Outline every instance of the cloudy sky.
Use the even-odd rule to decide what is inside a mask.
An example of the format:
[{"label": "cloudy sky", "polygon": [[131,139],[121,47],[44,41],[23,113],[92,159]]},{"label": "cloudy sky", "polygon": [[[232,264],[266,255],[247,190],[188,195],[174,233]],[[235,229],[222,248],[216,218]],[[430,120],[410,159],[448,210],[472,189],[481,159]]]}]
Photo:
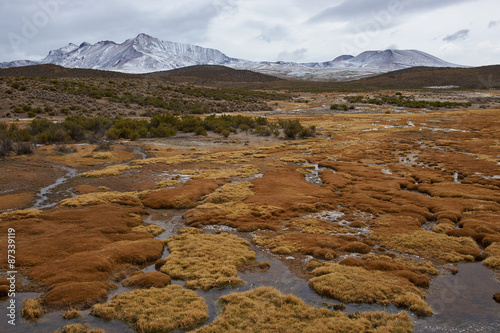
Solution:
[{"label": "cloudy sky", "polygon": [[275,61],[279,60],[305,62],[330,60],[342,54],[356,55],[366,50],[399,49],[418,49],[454,63],[474,66],[494,64],[500,64],[500,1],[494,0],[175,0],[164,1],[144,0],[139,1],[119,0],[12,0],[0,2],[0,62],[22,59],[40,59],[47,55],[48,51],[62,47],[71,42],[77,44],[84,42],[95,43],[102,40],[111,40],[120,43],[143,32],[163,40],[193,44],[217,49],[229,56],[257,61]]}]

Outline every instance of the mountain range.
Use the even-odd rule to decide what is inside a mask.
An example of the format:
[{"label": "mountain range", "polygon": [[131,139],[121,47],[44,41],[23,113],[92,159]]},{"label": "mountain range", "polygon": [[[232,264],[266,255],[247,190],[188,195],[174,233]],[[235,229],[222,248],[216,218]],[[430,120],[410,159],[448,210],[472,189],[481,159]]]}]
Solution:
[{"label": "mountain range", "polygon": [[102,41],[95,44],[85,43],[78,45],[71,43],[59,49],[50,51],[46,57],[39,61],[22,60],[0,63],[0,68],[5,68],[44,64],[53,64],[65,67],[107,70],[128,73],[146,73],[169,70],[196,65],[222,65],[236,69],[244,69],[288,79],[302,79],[324,81],[343,81],[417,66],[436,67],[465,67],[447,62],[424,52],[416,50],[402,50],[366,51],[356,56],[350,55],[341,55],[330,61],[306,63],[284,62],[256,62],[242,59],[232,58],[217,50],[193,45],[164,41],[145,34],[139,35],[120,44],[110,41]]}]

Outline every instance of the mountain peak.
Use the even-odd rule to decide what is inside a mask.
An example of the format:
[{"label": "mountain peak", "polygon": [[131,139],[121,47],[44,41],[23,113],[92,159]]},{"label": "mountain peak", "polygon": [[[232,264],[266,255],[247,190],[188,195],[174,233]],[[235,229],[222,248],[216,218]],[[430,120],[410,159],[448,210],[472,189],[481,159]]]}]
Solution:
[{"label": "mountain peak", "polygon": [[135,42],[143,43],[146,42],[154,41],[156,42],[160,40],[154,37],[144,33],[140,33],[132,40]]},{"label": "mountain peak", "polygon": [[71,44],[56,50],[50,51],[49,55],[41,61],[35,62],[17,61],[6,63],[0,63],[0,68],[15,67],[28,64],[54,64],[69,68],[88,68],[133,73],[143,73],[168,70],[197,65],[223,65],[234,68],[243,69],[289,78],[306,78],[310,79],[323,78],[329,80],[347,77],[359,77],[364,75],[380,73],[412,67],[420,66],[435,67],[461,67],[442,60],[423,52],[415,50],[398,50],[390,49],[382,51],[366,51],[355,57],[351,55],[343,55],[336,58],[332,61],[316,63],[270,62],[255,62],[238,59],[230,58],[218,50],[187,44],[164,41],[144,33],[140,33],[135,37],[127,40],[120,44],[107,40],[92,44],[85,42],[79,45]]}]

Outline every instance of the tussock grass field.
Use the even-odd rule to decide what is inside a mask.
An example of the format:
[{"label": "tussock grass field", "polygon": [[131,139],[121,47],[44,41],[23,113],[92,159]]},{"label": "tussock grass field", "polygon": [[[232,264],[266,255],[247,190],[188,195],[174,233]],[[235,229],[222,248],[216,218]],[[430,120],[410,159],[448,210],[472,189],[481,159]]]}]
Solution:
[{"label": "tussock grass field", "polygon": [[[431,317],[435,311],[427,300],[437,276],[463,263],[480,262],[496,273],[500,268],[500,109],[498,92],[412,90],[404,91],[391,90],[362,92],[308,91],[243,92],[211,89],[208,101],[200,95],[201,86],[124,77],[95,80],[91,88],[87,78],[69,79],[3,78],[0,82],[0,96],[7,95],[16,103],[10,112],[28,110],[41,118],[32,123],[4,116],[0,132],[33,135],[28,132],[68,117],[91,128],[107,122],[112,132],[86,130],[80,142],[52,142],[15,153],[17,141],[0,160],[0,226],[3,230],[16,229],[16,267],[24,278],[17,284],[18,292],[39,292],[40,297],[24,301],[22,315],[31,322],[54,310],[71,319],[91,308],[91,314],[104,320],[120,320],[139,332],[195,331],[200,332],[413,332],[412,316]],[[253,275],[277,274],[274,266],[279,259],[314,297],[324,296],[346,304],[357,303],[398,307],[401,312],[394,314],[376,311],[351,314],[314,307],[294,295],[280,294],[281,276],[272,287],[253,284]],[[257,111],[234,116],[185,115],[189,108],[237,111]],[[55,326],[62,332],[98,332],[79,322]],[[416,108],[393,103],[397,98],[407,101],[442,101],[456,108],[438,108],[439,103],[411,103],[426,106]],[[39,128],[39,138],[78,137],[79,131],[46,133]],[[182,96],[185,102],[178,114],[165,107],[173,107],[169,98]],[[3,92],[16,80],[26,85],[26,91]],[[215,304],[205,302],[203,295],[224,294]],[[1,234],[0,253],[8,253],[7,235]],[[7,256],[0,257],[0,273],[8,270]],[[43,88],[53,98],[42,103],[39,90]],[[240,98],[216,104],[221,94]],[[8,292],[8,281],[0,280],[0,294]],[[149,97],[148,83],[162,99]],[[243,286],[248,291],[228,293],[228,289]],[[164,119],[177,126],[157,125]],[[2,101],[0,115],[7,112]],[[347,109],[331,107],[346,104]],[[126,141],[118,137],[131,134]],[[111,292],[119,292],[108,301]]]}]

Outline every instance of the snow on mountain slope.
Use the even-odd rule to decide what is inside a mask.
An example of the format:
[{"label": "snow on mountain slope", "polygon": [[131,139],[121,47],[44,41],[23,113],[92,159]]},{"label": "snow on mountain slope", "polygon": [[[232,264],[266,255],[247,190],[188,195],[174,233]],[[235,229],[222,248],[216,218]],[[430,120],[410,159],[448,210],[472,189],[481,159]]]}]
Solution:
[{"label": "snow on mountain slope", "polygon": [[46,64],[54,64],[72,68],[83,68],[111,70],[125,72],[141,73],[165,70],[188,66],[206,64],[223,64],[230,61],[230,58],[217,50],[204,48],[197,46],[163,41],[145,34],[140,34],[135,38],[129,39],[120,44],[110,41],[102,41],[95,44],[83,43],[79,46],[73,44],[57,50],[52,51],[39,63]]},{"label": "snow on mountain slope", "polygon": [[377,74],[395,70],[418,66],[441,67],[462,67],[444,61],[426,53],[415,50],[401,50],[367,51],[355,57],[351,55],[342,55],[331,61],[307,63],[279,62],[254,62],[240,59],[230,58],[218,50],[192,45],[163,41],[145,34],[139,35],[120,44],[110,41],[102,41],[95,44],[84,43],[80,45],[70,44],[62,48],[50,51],[47,57],[37,62],[25,60],[4,63],[0,63],[0,68],[24,66],[39,64],[53,64],[71,68],[82,68],[108,70],[132,73],[143,73],[168,70],[195,65],[222,65],[236,69],[244,69],[285,78],[335,81],[359,78],[364,76]]}]

